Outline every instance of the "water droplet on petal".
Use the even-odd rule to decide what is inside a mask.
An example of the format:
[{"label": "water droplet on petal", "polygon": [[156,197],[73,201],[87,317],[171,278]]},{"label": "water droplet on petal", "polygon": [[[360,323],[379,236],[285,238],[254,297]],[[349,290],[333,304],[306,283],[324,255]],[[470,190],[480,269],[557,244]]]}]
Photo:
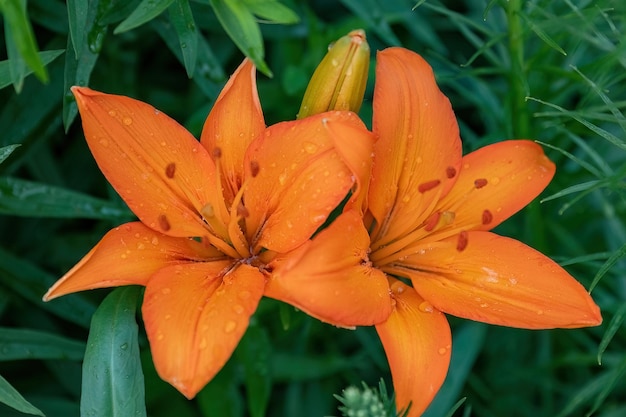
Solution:
[{"label": "water droplet on petal", "polygon": [[124,117],[122,120],[123,124],[127,126],[131,125],[133,121],[132,118],[128,117]]},{"label": "water droplet on petal", "polygon": [[199,349],[205,349],[208,345],[208,343],[206,337],[203,337],[200,342],[198,346]]},{"label": "water droplet on petal", "polygon": [[116,110],[109,110],[108,113],[111,117],[115,117],[117,114]]},{"label": "water droplet on petal", "polygon": [[171,289],[166,287],[167,288],[164,288],[161,290],[162,294],[169,294],[171,291]]},{"label": "water droplet on petal", "polygon": [[237,324],[236,323],[235,321],[230,320],[228,321],[227,321],[224,327],[224,332],[228,333],[232,333],[235,329]]},{"label": "water droplet on petal", "polygon": [[100,145],[105,146],[103,147],[108,147],[109,145],[109,141],[107,139],[103,138],[99,140]]},{"label": "water droplet on petal", "polygon": [[242,300],[249,299],[251,295],[250,291],[244,290],[243,290],[239,292],[239,298],[244,299]]},{"label": "water droplet on petal", "polygon": [[315,144],[311,142],[305,142],[304,147],[304,149],[307,153],[311,154],[315,154],[313,153],[317,152],[318,146]]},{"label": "water droplet on petal", "polygon": [[238,314],[242,314],[244,310],[244,307],[238,304],[237,304],[233,306],[233,308],[234,312]]},{"label": "water droplet on petal", "polygon": [[434,307],[428,302],[427,301],[423,301],[418,307],[419,310],[426,313],[431,313],[434,311]]}]

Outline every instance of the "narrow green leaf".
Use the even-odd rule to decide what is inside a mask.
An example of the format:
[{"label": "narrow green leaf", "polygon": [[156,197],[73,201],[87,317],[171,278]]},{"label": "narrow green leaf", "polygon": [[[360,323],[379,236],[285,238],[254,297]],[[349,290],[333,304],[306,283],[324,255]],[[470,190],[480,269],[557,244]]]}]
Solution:
[{"label": "narrow green leaf", "polygon": [[296,13],[286,6],[275,0],[243,0],[243,2],[253,14],[274,24],[294,24],[299,22],[300,18]]},{"label": "narrow green leaf", "polygon": [[132,13],[114,29],[114,34],[118,34],[135,28],[143,24],[148,22],[156,17],[160,14],[172,4],[174,0],[143,0]]},{"label": "narrow green leaf", "polygon": [[602,362],[602,356],[618,330],[619,330],[623,323],[626,315],[626,302],[619,307],[612,319],[606,328],[605,332],[600,342],[598,349],[597,360],[600,366]]},{"label": "narrow green leaf", "polygon": [[592,292],[595,287],[608,271],[622,258],[626,255],[626,244],[625,244],[612,254],[610,258],[606,261],[598,271],[595,276],[590,285],[589,292]]},{"label": "narrow green leaf", "polygon": [[14,409],[26,414],[37,415],[44,417],[43,413],[23,398],[23,397],[7,380],[0,376],[0,402],[5,404]]},{"label": "narrow green leaf", "polygon": [[12,144],[14,145],[3,146],[5,147],[0,147],[0,163],[1,163],[8,158],[13,151],[21,145],[19,144]]},{"label": "narrow green leaf", "polygon": [[595,400],[591,408],[585,415],[585,417],[590,417],[596,413],[613,390],[616,388],[617,384],[624,381],[623,377],[626,372],[626,357],[625,355],[619,365],[613,368],[609,373],[610,377],[607,382],[600,391],[595,398]]},{"label": "narrow green leaf", "polygon": [[53,334],[35,330],[8,328],[0,328],[0,361],[18,360],[27,359],[49,359],[82,361],[85,350],[85,343],[78,341],[66,338]]},{"label": "narrow green leaf", "polygon": [[137,287],[125,287],[117,289],[107,296],[93,316],[83,366],[83,376],[81,402],[80,407],[82,416],[100,415],[110,417],[146,416],[144,389],[144,381],[139,352],[138,337],[138,328],[135,318],[135,313],[141,290]]},{"label": "narrow green leaf", "polygon": [[32,263],[18,257],[0,248],[0,283],[11,292],[12,298],[16,299],[23,298],[32,304],[68,321],[83,327],[88,327],[90,319],[95,310],[94,304],[82,295],[73,295],[60,298],[46,303],[42,303],[42,297],[58,277],[49,274]]},{"label": "narrow green leaf", "polygon": [[227,34],[244,54],[251,59],[260,71],[270,77],[273,75],[264,60],[264,49],[262,35],[257,22],[250,10],[241,2],[234,0],[211,0],[210,2],[217,17]]},{"label": "narrow green leaf", "polygon": [[[43,83],[48,82],[48,77],[47,72],[39,56],[35,36],[27,15],[26,6],[26,1],[12,1],[2,0],[0,3],[0,10],[3,14],[5,23],[5,33],[8,53],[12,51],[12,45],[14,45],[20,57],[24,60],[26,64]],[[24,76],[20,70],[18,74],[14,74],[15,77],[20,77],[19,80],[14,78],[14,84],[18,93],[21,89],[21,83]],[[10,53],[9,54],[10,59],[15,58],[15,63],[20,61]]]},{"label": "narrow green leaf", "polygon": [[[0,89],[4,88],[12,83],[10,66],[11,64],[9,60],[0,61]],[[43,65],[47,65],[64,52],[66,50],[60,49],[62,50],[56,50],[42,51],[38,53]],[[32,73],[32,69],[27,68],[24,74],[26,76]]]},{"label": "narrow green leaf", "polygon": [[0,202],[0,214],[6,214],[30,217],[77,218],[110,219],[116,220],[132,218],[132,214],[125,208],[109,201],[96,198],[80,193],[62,188],[10,177],[0,177],[0,194],[2,198]]},{"label": "narrow green leaf", "polygon": [[520,13],[520,15],[525,22],[532,31],[542,40],[549,46],[563,55],[567,57],[567,53],[546,33],[537,25],[533,21],[533,20],[524,13]]},{"label": "narrow green leaf", "polygon": [[384,41],[390,45],[401,45],[401,43],[391,29],[388,23],[384,18],[384,14],[381,8],[382,6],[381,2],[374,0],[341,0],[342,4],[367,23],[367,26],[371,27]]},{"label": "narrow green leaf", "polygon": [[87,14],[88,14],[89,2],[78,0],[67,0],[67,6],[69,29],[75,54],[75,58],[78,59],[81,45],[83,45],[86,36]]},{"label": "narrow green leaf", "polygon": [[272,384],[272,380],[270,370],[270,360],[272,349],[267,332],[258,326],[250,326],[246,332],[239,345],[236,352],[237,356],[244,366],[246,390],[248,398],[247,404],[251,417],[263,417],[268,404]]},{"label": "narrow green leaf", "polygon": [[168,8],[170,19],[178,36],[180,48],[182,54],[183,60],[188,77],[192,78],[195,69],[198,52],[198,32],[188,0],[175,0]]}]

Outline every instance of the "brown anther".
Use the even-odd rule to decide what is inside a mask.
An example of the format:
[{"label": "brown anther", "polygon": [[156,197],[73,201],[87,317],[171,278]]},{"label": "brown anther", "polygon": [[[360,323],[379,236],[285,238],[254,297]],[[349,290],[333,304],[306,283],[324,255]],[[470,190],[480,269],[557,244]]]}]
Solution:
[{"label": "brown anther", "polygon": [[468,232],[466,231],[461,231],[459,234],[457,242],[456,250],[460,252],[464,250],[467,247],[468,243]]},{"label": "brown anther", "polygon": [[164,214],[161,214],[158,218],[159,227],[165,232],[169,231],[171,228],[171,226],[169,222]]},{"label": "brown anther", "polygon": [[481,178],[474,180],[474,182],[475,188],[478,189],[482,188],[488,184],[488,183],[487,179]]},{"label": "brown anther", "polygon": [[450,179],[455,177],[457,172],[457,171],[454,167],[450,166],[449,165],[446,169],[446,177]]},{"label": "brown anther", "polygon": [[222,151],[220,147],[215,147],[212,152],[213,157],[216,159],[217,159],[221,158],[222,154]]},{"label": "brown anther", "polygon": [[492,222],[493,220],[493,215],[489,210],[485,209],[482,214],[482,224],[485,225],[486,225]]},{"label": "brown anther", "polygon": [[168,178],[172,179],[174,176],[176,169],[176,164],[172,162],[167,165],[165,169],[165,174],[167,177]]},{"label": "brown anther", "polygon": [[249,217],[250,214],[248,210],[243,204],[239,204],[237,207],[237,215],[241,217],[245,218]]},{"label": "brown anther", "polygon": [[250,168],[251,174],[253,178],[257,176],[260,170],[260,167],[258,162],[254,160],[253,159],[250,163]]},{"label": "brown anther", "polygon": [[418,186],[418,190],[420,193],[424,193],[437,187],[441,182],[439,179],[434,180],[428,181],[423,183]]},{"label": "brown anther", "polygon": [[425,222],[424,229],[425,231],[430,232],[434,230],[438,223],[441,216],[441,212],[436,212],[434,213],[433,213],[427,218]]}]

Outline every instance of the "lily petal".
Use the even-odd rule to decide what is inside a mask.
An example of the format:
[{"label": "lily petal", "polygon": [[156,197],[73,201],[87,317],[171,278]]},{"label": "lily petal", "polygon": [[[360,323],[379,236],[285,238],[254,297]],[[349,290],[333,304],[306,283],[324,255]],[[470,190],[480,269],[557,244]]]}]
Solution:
[{"label": "lily petal", "polygon": [[207,228],[199,213],[206,204],[217,205],[215,166],[208,153],[193,136],[174,120],[145,103],[123,96],[105,94],[86,88],[72,87],[82,119],[86,140],[99,167],[108,180],[136,215],[150,228],[172,236],[186,237],[207,235]]},{"label": "lily petal", "polygon": [[488,145],[465,156],[458,179],[451,191],[438,204],[435,211],[455,213],[453,222],[446,228],[442,228],[440,233],[433,233],[428,240],[435,240],[449,229],[478,230],[490,230],[523,208],[544,190],[554,175],[556,167],[545,155],[540,145],[528,140],[511,140]]},{"label": "lily petal", "polygon": [[269,265],[273,269],[272,276],[266,286],[265,295],[288,303],[316,318],[340,327],[351,327],[377,324],[387,319],[391,311],[391,302],[387,280],[385,274],[373,267],[367,260],[369,237],[356,210],[352,210],[341,215],[306,244],[292,252],[277,259]]},{"label": "lily petal", "polygon": [[219,157],[220,161],[219,167],[224,185],[225,198],[228,203],[232,201],[242,183],[245,151],[252,140],[258,136],[265,128],[265,124],[256,86],[256,68],[249,59],[245,59],[222,90],[205,122],[201,137],[201,143],[214,158]]},{"label": "lily petal", "polygon": [[220,258],[224,256],[213,248],[190,239],[180,238],[174,238],[154,231],[140,222],[131,222],[115,228],[108,232],[94,248],[76,265],[53,285],[43,297],[44,302],[54,298],[71,293],[85,290],[126,285],[146,285],[151,276],[159,270],[167,266],[207,259]]},{"label": "lily petal", "polygon": [[[335,145],[339,140],[355,143],[354,148],[364,153],[358,157],[365,161],[371,157],[372,136],[354,113],[335,111],[316,115],[293,122],[283,122],[270,127],[251,144],[246,155],[246,176],[250,179],[244,193],[244,201],[249,214],[246,218],[248,241],[252,243],[255,253],[264,248],[285,253],[304,243],[325,221],[330,213],[346,196],[357,180],[351,166],[345,162],[345,148]],[[347,131],[352,136],[344,136]],[[354,161],[354,155],[349,158]]]},{"label": "lily petal", "polygon": [[218,261],[213,262],[179,265],[160,270],[147,284],[142,311],[155,366],[160,377],[170,383],[188,398],[193,398],[223,366],[231,355],[248,326],[250,317],[255,311],[263,292],[264,278],[259,270],[248,265],[240,265],[229,271],[233,261]]},{"label": "lily petal", "polygon": [[474,231],[465,233],[462,237],[453,237],[425,246],[424,250],[408,257],[394,268],[390,268],[390,272],[410,277],[417,292],[438,309],[449,314],[478,321],[504,326],[533,329],[572,328],[599,325],[602,320],[599,309],[585,288],[560,266],[546,256],[516,240],[483,231]]},{"label": "lily petal", "polygon": [[461,144],[457,122],[449,101],[438,88],[431,67],[419,55],[402,48],[389,48],[378,53],[374,97],[373,131],[378,138],[374,148],[375,156],[369,194],[369,209],[377,222],[373,232],[374,250],[416,229],[425,219],[433,202],[445,195],[454,183],[461,163]]},{"label": "lily petal", "polygon": [[445,380],[450,361],[451,351],[451,332],[445,315],[424,300],[410,287],[398,280],[390,279],[392,292],[396,302],[395,308],[386,322],[376,325],[376,329],[385,349],[392,375],[398,412],[410,405],[409,417],[419,417],[430,403]]}]

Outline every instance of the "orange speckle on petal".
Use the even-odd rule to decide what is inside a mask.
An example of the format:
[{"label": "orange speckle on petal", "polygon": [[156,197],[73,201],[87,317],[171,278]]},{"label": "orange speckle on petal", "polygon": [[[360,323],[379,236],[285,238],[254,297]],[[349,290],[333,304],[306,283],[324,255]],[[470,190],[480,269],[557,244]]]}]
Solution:
[{"label": "orange speckle on petal", "polygon": [[447,178],[451,179],[452,178],[456,175],[457,172],[455,168],[451,166],[448,166],[446,169],[446,174]]},{"label": "orange speckle on petal", "polygon": [[167,165],[165,169],[165,173],[167,177],[168,178],[172,179],[174,176],[176,169],[176,164],[172,162]]},{"label": "orange speckle on petal", "polygon": [[420,193],[424,193],[437,187],[441,182],[439,179],[434,180],[428,181],[423,183],[418,186],[418,190]]},{"label": "orange speckle on petal", "polygon": [[430,232],[434,230],[438,223],[441,216],[441,212],[435,212],[428,217],[425,222],[424,230],[428,232]]},{"label": "orange speckle on petal", "polygon": [[461,231],[459,234],[456,247],[457,251],[461,252],[462,251],[467,247],[468,243],[468,235],[467,231]]},{"label": "orange speckle on petal", "polygon": [[474,181],[475,188],[478,189],[482,188],[487,185],[488,181],[486,180],[488,179],[480,178]]},{"label": "orange speckle on petal", "polygon": [[258,162],[254,160],[250,162],[250,166],[251,174],[253,178],[257,176],[260,170],[260,167]]},{"label": "orange speckle on petal", "polygon": [[171,225],[167,219],[167,217],[163,214],[158,217],[158,222],[159,226],[162,230],[166,232],[170,230],[171,229]]},{"label": "orange speckle on petal", "polygon": [[220,147],[215,147],[212,152],[212,155],[215,159],[219,159],[222,155],[222,151]]},{"label": "orange speckle on petal", "polygon": [[485,225],[486,225],[492,222],[493,218],[493,215],[489,210],[485,209],[482,214],[482,224]]}]

